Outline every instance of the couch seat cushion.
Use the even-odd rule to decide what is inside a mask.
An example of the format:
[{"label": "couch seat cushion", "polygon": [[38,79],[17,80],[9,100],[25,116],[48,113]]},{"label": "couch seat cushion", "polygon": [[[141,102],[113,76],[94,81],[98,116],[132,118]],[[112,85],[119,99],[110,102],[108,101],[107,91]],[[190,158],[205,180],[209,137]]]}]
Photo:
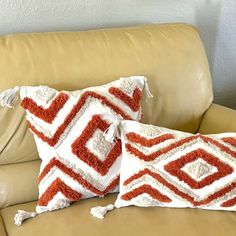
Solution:
[{"label": "couch seat cushion", "polygon": [[2,218],[0,214],[0,236],[6,236],[4,224]]},{"label": "couch seat cushion", "polygon": [[106,218],[102,220],[95,218],[89,214],[90,208],[99,205],[104,205],[115,202],[116,194],[111,194],[102,199],[94,198],[80,201],[74,204],[70,207],[59,211],[49,212],[39,215],[35,218],[25,221],[21,227],[15,226],[13,222],[14,215],[18,209],[22,209],[30,211],[34,210],[37,202],[28,203],[9,207],[0,211],[2,215],[8,236],[40,236],[38,235],[49,236],[53,235],[62,236],[81,236],[100,235],[104,236],[111,235],[133,235],[137,236],[146,234],[150,236],[159,235],[163,236],[176,235],[186,235],[197,236],[212,235],[216,236],[219,235],[236,236],[236,214],[231,212],[212,211],[195,209],[186,209],[154,208],[147,208],[129,207],[121,209],[117,209],[107,214]]}]

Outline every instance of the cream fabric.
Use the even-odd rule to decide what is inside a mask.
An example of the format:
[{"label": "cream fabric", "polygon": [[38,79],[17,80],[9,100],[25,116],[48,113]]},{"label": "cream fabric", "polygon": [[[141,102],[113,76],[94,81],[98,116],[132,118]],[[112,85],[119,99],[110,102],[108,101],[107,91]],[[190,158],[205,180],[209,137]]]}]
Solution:
[{"label": "cream fabric", "polygon": [[115,140],[111,143],[105,140],[103,134],[107,130],[113,119],[105,118],[110,116],[121,119],[141,120],[142,115],[141,106],[142,94],[145,100],[145,91],[148,87],[146,78],[142,76],[133,76],[121,78],[109,83],[99,86],[86,88],[85,90],[67,91],[58,91],[47,86],[23,86],[19,89],[20,97],[22,104],[26,111],[26,117],[29,123],[30,130],[33,132],[39,154],[42,161],[38,180],[39,194],[38,204],[36,208],[36,213],[42,213],[47,211],[51,211],[70,206],[71,202],[78,201],[82,198],[90,198],[96,196],[103,196],[110,192],[118,192],[121,156],[121,145],[120,140]]},{"label": "cream fabric", "polygon": [[214,210],[236,211],[235,199],[236,199],[236,139],[236,133],[225,133],[206,135],[188,133],[140,123],[135,121],[121,121],[119,127],[122,144],[122,158],[120,176],[120,192],[115,203],[117,208],[133,205],[141,207],[156,207],[191,208],[198,208]]}]

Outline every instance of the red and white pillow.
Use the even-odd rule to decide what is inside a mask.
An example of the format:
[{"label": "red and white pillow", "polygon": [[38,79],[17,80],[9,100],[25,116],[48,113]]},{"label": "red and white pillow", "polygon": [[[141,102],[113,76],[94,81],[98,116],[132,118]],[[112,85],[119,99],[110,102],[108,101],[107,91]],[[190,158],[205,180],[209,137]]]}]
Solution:
[{"label": "red and white pillow", "polygon": [[120,188],[120,192],[115,203],[117,208],[133,205],[143,207],[157,206],[166,207],[175,207],[180,208],[184,207],[236,211],[236,133],[226,133],[210,135],[192,134],[172,130],[155,126],[142,124],[134,121],[121,121],[120,128],[122,144],[122,153],[123,157],[121,167]]},{"label": "red and white pillow", "polygon": [[[26,111],[26,117],[31,131],[33,132],[40,158],[42,162],[38,179],[39,189],[39,198],[36,213],[55,210],[69,206],[71,202],[77,201],[83,198],[88,198],[96,196],[102,196],[110,192],[114,192],[118,191],[121,157],[121,140],[116,140],[111,143],[106,141],[103,134],[108,128],[113,119],[141,120],[141,107],[140,103],[143,89],[147,87],[147,81],[145,77],[141,76],[125,77],[118,80],[104,85],[71,92],[65,91],[58,91],[52,88],[45,86],[38,86],[34,87],[26,86],[18,87],[8,90],[1,94],[1,105],[12,106],[16,99],[16,93],[19,92],[22,106]],[[26,215],[29,213],[21,212],[16,217],[16,222],[20,225],[23,219],[36,214]]]}]

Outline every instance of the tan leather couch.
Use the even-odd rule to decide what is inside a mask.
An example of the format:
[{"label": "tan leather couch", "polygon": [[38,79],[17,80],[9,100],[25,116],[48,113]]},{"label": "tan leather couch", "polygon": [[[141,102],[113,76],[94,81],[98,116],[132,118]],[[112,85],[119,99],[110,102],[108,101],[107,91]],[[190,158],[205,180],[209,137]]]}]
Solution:
[{"label": "tan leather couch", "polygon": [[[205,52],[200,38],[197,29],[189,25],[183,24],[164,24],[129,28],[101,30],[82,32],[67,32],[9,35],[0,37],[0,92],[8,88],[18,85],[33,85],[46,84],[58,89],[73,90],[101,84],[114,80],[122,76],[135,75],[145,75],[148,79],[154,98],[147,103],[143,102],[145,122],[194,133],[215,133],[227,131],[236,131],[236,111],[217,105],[213,104],[212,82]],[[18,209],[33,211],[35,207],[38,194],[36,180],[40,163],[32,136],[27,127],[23,110],[17,104],[15,109],[0,108],[0,236],[41,236],[55,235],[59,236],[96,235],[187,235],[191,236],[198,235],[236,235],[236,213],[190,209],[146,208],[129,207],[110,212],[104,220],[93,218],[89,213],[91,207],[113,203],[116,195],[110,195],[102,199],[97,198],[79,201],[66,209],[43,214],[28,220],[20,227],[14,225],[13,218]]]}]

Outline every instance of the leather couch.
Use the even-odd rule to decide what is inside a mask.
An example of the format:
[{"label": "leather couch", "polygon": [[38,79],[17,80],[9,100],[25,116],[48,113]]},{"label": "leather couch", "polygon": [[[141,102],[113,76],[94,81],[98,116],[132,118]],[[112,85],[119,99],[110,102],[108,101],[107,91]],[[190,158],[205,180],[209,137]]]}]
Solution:
[{"label": "leather couch", "polygon": [[[214,133],[230,131],[236,131],[236,111],[213,103],[212,82],[207,59],[198,31],[195,27],[185,24],[164,24],[160,25],[150,25],[128,28],[95,30],[82,32],[62,32],[9,35],[0,37],[0,92],[8,88],[18,85],[34,85],[45,84],[62,90],[73,90],[101,84],[114,80],[122,76],[135,75],[145,75],[148,79],[154,98],[147,103],[143,103],[145,122],[193,133]],[[42,214],[32,219],[25,221],[21,227],[15,226],[13,221],[14,215],[18,209],[34,211],[38,194],[37,185],[37,176],[40,164],[32,134],[28,131],[22,108],[18,104],[14,109],[0,108],[0,236],[22,236],[55,235],[59,236],[94,235],[187,235],[191,236],[198,235],[236,235],[236,213],[193,209],[146,208],[130,207],[119,209],[109,213],[104,220],[96,219],[89,214],[90,208],[99,205],[106,205],[114,202],[117,194],[111,194],[103,198],[96,198],[83,200],[66,209]]]}]

